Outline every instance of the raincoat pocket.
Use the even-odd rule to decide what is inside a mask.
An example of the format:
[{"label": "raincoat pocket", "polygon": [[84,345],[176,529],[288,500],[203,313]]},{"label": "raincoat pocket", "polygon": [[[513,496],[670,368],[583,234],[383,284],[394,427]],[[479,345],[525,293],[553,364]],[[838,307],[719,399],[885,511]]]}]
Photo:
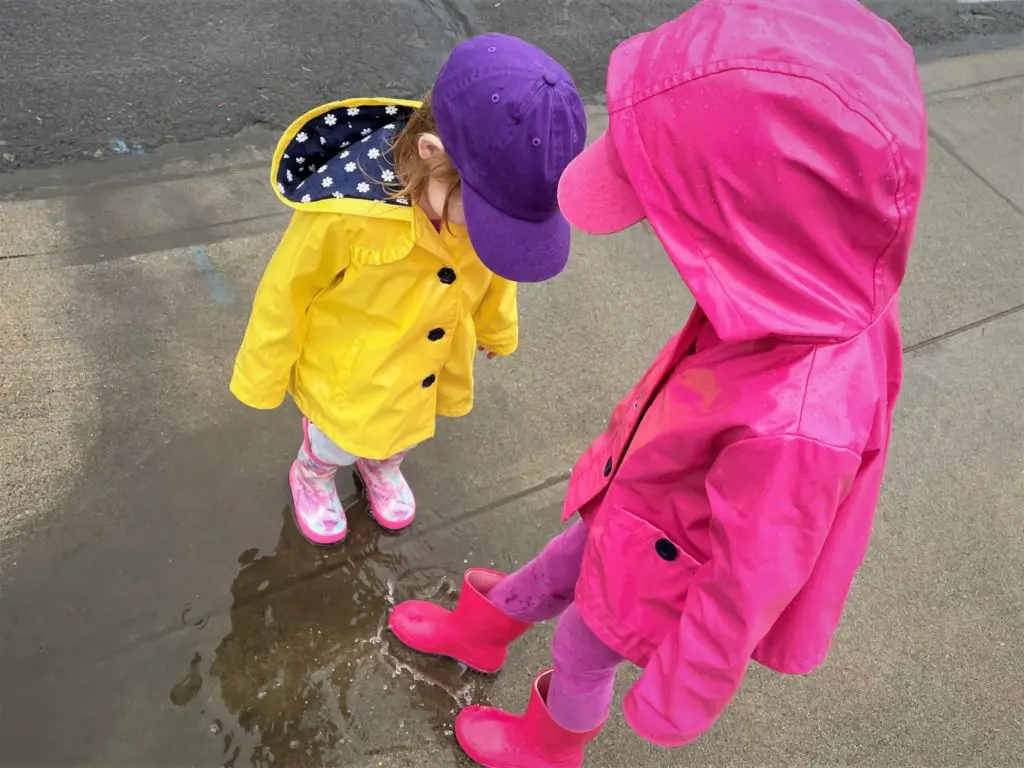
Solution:
[{"label": "raincoat pocket", "polygon": [[588,575],[589,605],[601,604],[608,617],[613,617],[618,633],[644,655],[658,645],[667,634],[676,630],[689,584],[700,563],[651,523],[619,507],[605,507],[597,516],[592,526],[584,558],[583,573]]}]

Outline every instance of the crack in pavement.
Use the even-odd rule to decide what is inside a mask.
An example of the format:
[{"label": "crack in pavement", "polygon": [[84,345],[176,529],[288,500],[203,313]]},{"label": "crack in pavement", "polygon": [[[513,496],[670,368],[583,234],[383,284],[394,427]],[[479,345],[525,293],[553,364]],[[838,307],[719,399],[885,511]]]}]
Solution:
[{"label": "crack in pavement", "polygon": [[946,137],[939,131],[931,126],[928,127],[928,135],[937,145],[948,153],[966,169],[1019,215],[1024,216],[1024,208],[1004,192],[995,184],[988,179],[984,173],[979,170],[958,151],[954,142]]}]

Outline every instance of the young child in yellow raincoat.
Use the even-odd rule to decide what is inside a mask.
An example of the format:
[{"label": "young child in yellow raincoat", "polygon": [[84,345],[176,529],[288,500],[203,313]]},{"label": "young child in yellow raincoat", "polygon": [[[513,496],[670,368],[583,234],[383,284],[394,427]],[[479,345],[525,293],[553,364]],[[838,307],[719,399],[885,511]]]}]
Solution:
[{"label": "young child in yellow raincoat", "polygon": [[231,391],[244,403],[259,410],[277,408],[289,393],[303,415],[304,440],[289,475],[297,524],[307,539],[316,544],[340,543],[348,531],[345,514],[333,480],[339,467],[355,465],[364,483],[374,518],[387,529],[398,530],[413,522],[416,502],[400,468],[404,452],[434,435],[436,416],[459,417],[473,408],[473,363],[478,347],[493,356],[512,354],[518,343],[516,283],[546,280],[560,272],[568,259],[569,225],[557,210],[557,184],[562,171],[584,146],[587,120],[572,78],[547,54],[517,38],[487,34],[462,43],[450,54],[426,100],[355,99],[327,104],[302,116],[287,130],[274,155],[272,183],[280,200],[296,212],[259,286],[231,382]]}]

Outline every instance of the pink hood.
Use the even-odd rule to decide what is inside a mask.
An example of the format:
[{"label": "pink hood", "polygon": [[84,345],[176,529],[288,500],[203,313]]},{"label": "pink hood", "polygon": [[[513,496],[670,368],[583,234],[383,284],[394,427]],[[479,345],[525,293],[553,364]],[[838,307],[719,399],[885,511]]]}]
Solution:
[{"label": "pink hood", "polygon": [[846,340],[868,327],[891,302],[904,276],[912,237],[913,218],[924,183],[926,128],[912,50],[887,23],[867,12],[856,0],[706,0],[661,30],[635,37],[614,51],[609,67],[608,94],[611,139],[649,219],[678,270],[723,341],[736,341],[771,336],[812,340]]}]

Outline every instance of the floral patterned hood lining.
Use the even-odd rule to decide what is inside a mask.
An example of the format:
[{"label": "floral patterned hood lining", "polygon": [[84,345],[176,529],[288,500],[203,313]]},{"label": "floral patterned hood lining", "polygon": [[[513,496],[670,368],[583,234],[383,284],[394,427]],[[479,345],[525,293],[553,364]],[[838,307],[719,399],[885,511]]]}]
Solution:
[{"label": "floral patterned hood lining", "polygon": [[325,105],[312,111],[294,123],[280,143],[285,146],[273,175],[278,193],[292,204],[305,204],[333,198],[338,199],[352,198],[408,206],[408,201],[391,197],[399,188],[389,149],[415,108],[402,104],[362,103],[359,99]]}]

